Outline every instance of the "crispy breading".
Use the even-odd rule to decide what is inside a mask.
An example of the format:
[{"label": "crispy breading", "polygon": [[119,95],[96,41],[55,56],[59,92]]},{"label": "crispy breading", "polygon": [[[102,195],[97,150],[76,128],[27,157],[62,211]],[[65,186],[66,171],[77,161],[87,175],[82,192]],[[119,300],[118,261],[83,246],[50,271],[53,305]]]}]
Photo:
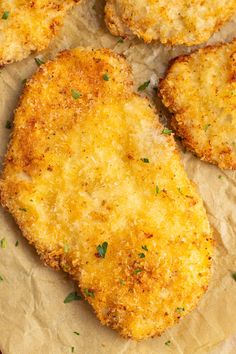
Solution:
[{"label": "crispy breading", "polygon": [[236,40],[228,44],[223,44],[207,47],[194,52],[189,55],[179,57],[174,60],[167,72],[165,79],[161,81],[159,89],[160,95],[164,104],[173,114],[172,120],[171,124],[181,138],[186,148],[193,152],[203,160],[217,165],[223,169],[236,169]]},{"label": "crispy breading", "polygon": [[130,69],[124,58],[108,50],[87,50],[79,48],[61,53],[56,60],[41,66],[39,70],[27,84],[15,115],[13,135],[6,156],[4,170],[0,181],[1,203],[11,212],[27,240],[35,246],[45,263],[56,269],[60,268],[69,273],[78,281],[81,291],[92,306],[101,322],[117,330],[124,336],[139,340],[162,332],[194,308],[208,286],[213,245],[211,231],[203,204],[193,185],[188,179],[182,165],[172,136],[165,134],[153,107],[148,100],[133,93]]},{"label": "crispy breading", "polygon": [[106,22],[108,27],[112,34],[124,37],[132,33],[143,39],[146,43],[155,40],[159,40],[162,44],[178,45],[182,44],[190,46],[202,43],[208,40],[212,34],[220,29],[224,23],[230,19],[236,12],[236,0],[178,0],[106,0]]},{"label": "crispy breading", "polygon": [[0,3],[0,65],[6,64],[21,60],[25,58],[33,51],[40,51],[46,48],[59,29],[63,24],[63,20],[66,13],[75,3],[79,2],[79,0],[36,0],[32,1],[28,0],[14,0],[10,1],[6,0],[2,0]]}]

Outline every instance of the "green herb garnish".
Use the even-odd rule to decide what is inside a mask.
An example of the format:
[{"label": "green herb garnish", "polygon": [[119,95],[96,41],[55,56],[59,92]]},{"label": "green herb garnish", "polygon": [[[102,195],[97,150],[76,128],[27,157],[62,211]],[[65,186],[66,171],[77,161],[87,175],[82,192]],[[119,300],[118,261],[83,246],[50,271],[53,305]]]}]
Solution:
[{"label": "green herb garnish", "polygon": [[91,297],[94,298],[95,297],[94,292],[86,288],[85,290],[84,288],[84,292],[87,297]]},{"label": "green herb garnish", "polygon": [[2,276],[0,274],[0,281],[3,281],[4,280]]},{"label": "green herb garnish", "polygon": [[74,347],[71,347],[71,352],[74,353]]},{"label": "green herb garnish", "polygon": [[154,86],[153,89],[156,94],[158,91],[158,87],[156,86]]},{"label": "green herb garnish", "polygon": [[233,272],[231,275],[234,280],[236,281],[236,272]]},{"label": "green herb garnish", "polygon": [[121,285],[125,285],[125,281],[121,279],[119,282]]},{"label": "green herb garnish", "polygon": [[124,43],[124,39],[122,38],[120,38],[117,42],[117,44]]},{"label": "green herb garnish", "polygon": [[204,131],[206,132],[211,125],[212,124],[205,124],[204,127]]},{"label": "green herb garnish", "polygon": [[3,250],[4,249],[7,247],[7,243],[5,238],[4,238],[3,239],[2,238],[0,242],[0,246]]},{"label": "green herb garnish", "polygon": [[70,248],[68,244],[64,244],[64,252],[67,253],[69,252],[69,248]]},{"label": "green herb garnish", "polygon": [[106,72],[103,76],[103,80],[105,81],[109,81],[110,78],[108,74]]},{"label": "green herb garnish", "polygon": [[143,84],[138,87],[138,91],[140,92],[145,90],[149,85],[150,84],[150,80],[143,83]]},{"label": "green herb garnish", "polygon": [[74,89],[71,89],[71,94],[72,96],[75,100],[81,97],[81,93]]},{"label": "green herb garnish", "polygon": [[166,346],[170,346],[171,342],[170,340],[166,341],[165,344]]},{"label": "green herb garnish", "polygon": [[136,275],[143,271],[144,270],[137,268],[139,269],[135,269],[134,272],[135,276]]},{"label": "green herb garnish", "polygon": [[81,296],[76,293],[78,292],[71,292],[71,293],[67,295],[67,296],[64,300],[65,305],[67,303],[69,303],[73,301],[77,301],[82,300],[82,297]]},{"label": "green herb garnish", "polygon": [[102,245],[99,245],[97,246],[98,256],[102,258],[106,258],[105,257],[107,250],[108,244],[107,242],[103,242]]},{"label": "green herb garnish", "polygon": [[73,333],[78,336],[80,335],[80,333],[75,331]]},{"label": "green herb garnish", "polygon": [[15,247],[18,247],[19,243],[18,239],[15,243]]},{"label": "green herb garnish", "polygon": [[183,307],[177,307],[176,310],[177,312],[181,312],[185,311],[185,308]]},{"label": "green herb garnish", "polygon": [[3,16],[2,14],[2,19],[5,20],[7,20],[9,17],[10,12],[8,11],[4,11]]},{"label": "green herb garnish", "polygon": [[143,245],[142,248],[143,250],[148,251],[148,249],[146,245]]},{"label": "green herb garnish", "polygon": [[180,194],[184,195],[180,187],[177,188]]},{"label": "green herb garnish", "polygon": [[145,258],[145,254],[144,253],[140,253],[138,254],[140,258]]},{"label": "green herb garnish", "polygon": [[156,190],[156,194],[159,194],[160,190],[158,186],[156,184],[155,192]]},{"label": "green herb garnish", "polygon": [[162,134],[169,135],[171,135],[173,131],[167,128],[165,128],[162,130]]},{"label": "green herb garnish", "polygon": [[8,120],[5,125],[6,130],[7,129],[11,129],[12,127],[12,125],[10,121]]},{"label": "green herb garnish", "polygon": [[37,66],[40,66],[45,63],[42,59],[36,57],[35,59],[34,57],[35,63],[36,61]]},{"label": "green herb garnish", "polygon": [[147,158],[141,158],[141,161],[145,163],[149,163],[149,159]]},{"label": "green herb garnish", "polygon": [[27,212],[27,209],[25,208],[19,208],[20,212],[21,211]]}]

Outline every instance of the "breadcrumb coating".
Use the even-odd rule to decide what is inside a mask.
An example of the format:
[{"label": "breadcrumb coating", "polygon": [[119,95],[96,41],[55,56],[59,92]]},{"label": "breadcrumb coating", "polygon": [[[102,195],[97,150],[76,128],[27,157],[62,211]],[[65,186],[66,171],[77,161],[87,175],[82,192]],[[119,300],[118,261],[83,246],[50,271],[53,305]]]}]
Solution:
[{"label": "breadcrumb coating", "polygon": [[134,93],[130,69],[124,58],[108,50],[92,50],[78,48],[61,54],[53,61],[41,66],[39,70],[27,84],[15,116],[13,133],[5,160],[4,169],[0,182],[0,196],[2,205],[13,215],[23,234],[36,248],[44,262],[55,269],[62,269],[70,274],[78,283],[82,293],[91,305],[102,323],[115,329],[123,336],[138,340],[160,334],[192,310],[206,290],[209,283],[211,259],[213,248],[211,231],[202,201],[183,169],[172,135],[165,133],[156,113],[149,101]]},{"label": "breadcrumb coating", "polygon": [[175,45],[186,45],[188,46],[200,44],[208,40],[212,34],[220,29],[224,23],[230,19],[236,12],[236,0],[177,0],[106,0],[106,22],[108,27],[112,34],[124,37],[127,35],[134,34],[146,42],[157,40],[164,44]]},{"label": "breadcrumb coating", "polygon": [[211,46],[199,50],[189,55],[179,57],[173,61],[168,70],[165,78],[161,83],[159,88],[160,96],[165,106],[173,113],[172,122],[172,126],[178,135],[182,138],[182,142],[189,150],[193,152],[203,160],[217,165],[223,169],[236,169],[236,41],[233,42]]},{"label": "breadcrumb coating", "polygon": [[3,0],[0,3],[0,66],[24,59],[34,51],[40,51],[45,49],[56,34],[63,24],[63,20],[67,11],[80,1],[78,0],[12,0],[11,1]]}]

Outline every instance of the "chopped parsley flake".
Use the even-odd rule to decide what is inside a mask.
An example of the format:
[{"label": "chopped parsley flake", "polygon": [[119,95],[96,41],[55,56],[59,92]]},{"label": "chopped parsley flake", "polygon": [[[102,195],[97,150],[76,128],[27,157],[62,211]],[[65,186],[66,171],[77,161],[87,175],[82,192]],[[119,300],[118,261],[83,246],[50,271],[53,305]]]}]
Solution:
[{"label": "chopped parsley flake", "polygon": [[25,208],[19,208],[20,212],[21,211],[27,212],[27,209]]},{"label": "chopped parsley flake", "polygon": [[181,312],[185,311],[185,308],[183,307],[177,307],[176,310],[177,312]]},{"label": "chopped parsley flake", "polygon": [[145,163],[149,163],[149,159],[147,158],[141,158],[141,161]]},{"label": "chopped parsley flake", "polygon": [[124,43],[124,39],[122,38],[120,38],[117,42],[117,44]]},{"label": "chopped parsley flake", "polygon": [[27,81],[26,77],[25,79],[22,80],[22,84],[25,85]]},{"label": "chopped parsley flake", "polygon": [[162,130],[162,134],[169,135],[171,135],[173,131],[167,128],[165,128]]},{"label": "chopped parsley flake", "polygon": [[156,190],[156,194],[159,194],[160,190],[158,186],[156,184],[155,192]]},{"label": "chopped parsley flake", "polygon": [[67,296],[64,300],[64,302],[65,304],[69,303],[73,301],[77,301],[82,300],[82,297],[81,296],[76,293],[78,292],[71,292],[71,293],[67,295]]},{"label": "chopped parsley flake", "polygon": [[125,281],[121,279],[119,282],[121,285],[125,285]]},{"label": "chopped parsley flake", "polygon": [[18,239],[15,243],[15,247],[18,247],[19,243]]},{"label": "chopped parsley flake", "polygon": [[78,336],[80,335],[80,333],[75,331],[73,333]]},{"label": "chopped parsley flake", "polygon": [[2,276],[0,274],[0,281],[3,281],[4,280]]},{"label": "chopped parsley flake", "polygon": [[153,89],[156,94],[158,91],[158,87],[156,86],[154,86]]},{"label": "chopped parsley flake", "polygon": [[143,245],[142,248],[143,250],[148,251],[148,249],[146,245]]},{"label": "chopped parsley flake", "polygon": [[220,175],[219,174],[218,179],[222,179],[222,175]]},{"label": "chopped parsley flake", "polygon": [[1,239],[0,243],[0,247],[4,249],[6,248],[7,244],[6,239],[4,238],[2,239]]},{"label": "chopped parsley flake", "polygon": [[145,254],[144,253],[140,253],[138,254],[140,258],[145,258]]},{"label": "chopped parsley flake", "polygon": [[171,342],[170,340],[166,341],[165,344],[166,346],[170,346]]},{"label": "chopped parsley flake", "polygon": [[2,14],[2,19],[5,20],[7,20],[9,17],[10,12],[8,11],[4,11],[3,16]]},{"label": "chopped parsley flake", "polygon": [[236,280],[236,272],[233,272],[231,275],[234,280],[235,282]]},{"label": "chopped parsley flake", "polygon": [[35,63],[36,61],[37,66],[40,66],[45,63],[42,59],[36,57],[35,59],[34,57]]},{"label": "chopped parsley flake", "polygon": [[183,193],[180,187],[176,188],[178,189],[179,193],[183,195]]},{"label": "chopped parsley flake", "polygon": [[144,270],[137,268],[139,269],[135,269],[134,272],[135,276],[136,275]]},{"label": "chopped parsley flake", "polygon": [[110,78],[108,74],[106,72],[103,76],[103,80],[105,81],[109,81]]},{"label": "chopped parsley flake", "polygon": [[150,84],[150,80],[143,83],[143,84],[138,87],[138,91],[140,92],[145,90],[149,85]]},{"label": "chopped parsley flake", "polygon": [[67,253],[69,252],[69,245],[68,244],[64,244],[64,252]]},{"label": "chopped parsley flake", "polygon": [[204,127],[204,131],[206,132],[211,125],[212,124],[205,124]]},{"label": "chopped parsley flake", "polygon": [[74,353],[74,349],[76,348],[72,347],[71,348],[71,352]]},{"label": "chopped parsley flake", "polygon": [[97,248],[98,253],[99,257],[104,258],[105,258],[105,257],[107,250],[108,244],[107,242],[103,242],[102,245],[98,245]]},{"label": "chopped parsley flake", "polygon": [[7,129],[11,129],[12,127],[12,125],[10,121],[8,119],[5,125],[6,130]]},{"label": "chopped parsley flake", "polygon": [[84,288],[84,293],[87,297],[91,297],[94,298],[95,297],[94,292],[86,288],[85,290]]},{"label": "chopped parsley flake", "polygon": [[71,89],[71,94],[72,96],[75,100],[81,97],[81,93],[74,89]]}]

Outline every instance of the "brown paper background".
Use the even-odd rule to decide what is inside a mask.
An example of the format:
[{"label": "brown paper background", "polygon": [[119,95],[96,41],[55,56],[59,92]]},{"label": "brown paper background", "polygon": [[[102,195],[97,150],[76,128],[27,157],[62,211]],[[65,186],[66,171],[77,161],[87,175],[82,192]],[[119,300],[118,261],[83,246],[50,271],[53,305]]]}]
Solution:
[{"label": "brown paper background", "polygon": [[[236,337],[224,344],[223,341],[236,334],[236,284],[229,273],[236,270],[236,213],[235,209],[236,193],[236,172],[221,171],[216,167],[202,162],[189,153],[181,154],[189,177],[196,183],[204,200],[217,243],[213,269],[213,276],[209,290],[200,303],[199,307],[173,328],[167,331],[163,336],[137,343],[131,340],[122,339],[117,333],[101,325],[93,313],[91,308],[85,301],[73,302],[69,304],[63,304],[64,297],[75,288],[75,284],[62,272],[55,272],[43,266],[33,248],[28,245],[8,214],[1,210],[0,217],[0,239],[5,237],[7,241],[7,249],[0,249],[0,274],[4,279],[0,284],[0,348],[4,354],[62,354],[71,353],[71,346],[75,347],[74,353],[93,354],[149,354],[156,353],[160,354],[181,353],[187,354],[220,353],[232,354],[236,352]],[[112,48],[116,51],[125,54],[133,69],[135,88],[147,80],[151,79],[151,84],[146,93],[160,106],[154,96],[152,87],[156,85],[166,68],[169,59],[190,50],[183,47],[173,48],[155,44],[147,45],[137,39],[117,44],[118,39],[109,34],[103,23],[103,1],[96,0],[93,10],[94,0],[84,1],[66,17],[65,25],[61,32],[46,51],[38,55],[45,60],[54,57],[57,52],[63,49],[79,46],[106,47]],[[13,118],[13,112],[23,88],[22,80],[31,76],[37,69],[34,59],[35,54],[23,61],[3,68],[0,73],[0,155],[1,161],[5,152],[10,132],[5,127],[6,120]],[[230,22],[218,33],[213,36],[209,42],[213,43],[222,40],[229,40],[236,35],[236,18]],[[168,347],[164,344],[168,339],[172,344]],[[72,331],[78,331],[81,336],[76,336]],[[15,241],[19,239],[19,246],[15,247]]]}]

